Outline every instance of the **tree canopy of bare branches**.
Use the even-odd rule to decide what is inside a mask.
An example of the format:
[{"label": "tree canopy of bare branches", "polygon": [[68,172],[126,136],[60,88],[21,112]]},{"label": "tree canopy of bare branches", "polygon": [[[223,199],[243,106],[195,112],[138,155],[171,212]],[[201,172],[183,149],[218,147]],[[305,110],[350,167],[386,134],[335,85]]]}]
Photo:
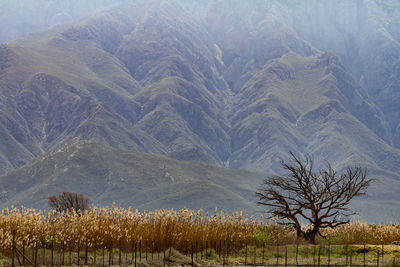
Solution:
[{"label": "tree canopy of bare branches", "polygon": [[[324,237],[321,233],[321,229],[326,228],[334,228],[343,224],[349,223],[348,216],[355,214],[350,210],[349,205],[350,201],[354,198],[365,194],[373,179],[367,179],[367,170],[358,166],[352,167],[348,167],[342,174],[338,174],[328,162],[325,168],[314,172],[314,159],[309,155],[305,155],[303,160],[296,156],[290,151],[291,159],[289,162],[281,161],[281,168],[287,173],[282,176],[273,176],[264,180],[263,185],[255,194],[259,199],[258,204],[263,205],[268,207],[268,212],[274,217],[278,218],[280,224],[289,225],[293,226],[297,232],[297,236],[304,238],[310,242],[315,243],[317,235]],[[301,223],[305,221],[308,223],[307,231],[303,230]]]},{"label": "tree canopy of bare branches", "polygon": [[64,192],[58,196],[50,196],[48,199],[48,203],[50,207],[59,211],[65,211],[73,209],[76,211],[83,211],[89,208],[90,202],[90,200],[86,197],[84,195],[70,192]]}]

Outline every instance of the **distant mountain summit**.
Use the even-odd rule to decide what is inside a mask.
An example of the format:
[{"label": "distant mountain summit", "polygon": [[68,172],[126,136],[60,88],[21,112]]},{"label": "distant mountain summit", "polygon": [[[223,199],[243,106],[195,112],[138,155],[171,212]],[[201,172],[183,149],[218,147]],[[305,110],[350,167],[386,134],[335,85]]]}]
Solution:
[{"label": "distant mountain summit", "polygon": [[[0,46],[0,171],[6,173],[75,142],[88,141],[102,146],[161,155],[176,159],[270,173],[279,171],[278,157],[286,158],[288,151],[312,153],[319,162],[330,161],[337,170],[355,163],[364,166],[382,182],[372,188],[368,202],[387,207],[381,211],[399,211],[395,204],[398,200],[400,151],[400,109],[399,66],[400,54],[398,26],[400,5],[394,1],[254,1],[143,1],[124,2],[68,24],[61,25]],[[8,204],[16,200],[13,189],[7,182],[10,177],[0,178]],[[38,182],[34,187],[53,194],[46,183]],[[22,203],[42,203],[39,195]],[[24,176],[31,172],[31,164],[24,167]],[[365,217],[375,211],[362,210]],[[39,181],[44,177],[43,173],[35,178]],[[156,201],[151,207],[161,204]]]}]

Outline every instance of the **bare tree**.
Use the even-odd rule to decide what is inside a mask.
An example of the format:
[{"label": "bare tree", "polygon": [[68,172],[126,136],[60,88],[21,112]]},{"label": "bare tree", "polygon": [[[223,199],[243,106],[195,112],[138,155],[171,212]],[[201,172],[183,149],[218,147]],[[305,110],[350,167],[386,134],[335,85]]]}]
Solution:
[{"label": "bare tree", "polygon": [[[305,155],[305,160],[303,161],[290,152],[291,160],[287,163],[281,159],[281,168],[287,172],[282,176],[273,176],[265,179],[262,187],[255,193],[259,199],[258,204],[267,206],[272,218],[277,216],[280,224],[291,225],[296,229],[298,237],[302,237],[314,244],[317,235],[324,237],[321,233],[321,229],[328,228],[334,228],[340,225],[349,223],[348,216],[355,214],[350,210],[348,206],[351,200],[356,197],[365,194],[367,189],[374,179],[368,179],[366,170],[358,166],[352,168],[348,167],[343,173],[339,175],[334,171],[329,163],[326,164],[326,168],[315,172],[313,158],[309,155]],[[309,224],[308,231],[303,230],[301,223],[305,221]]]},{"label": "bare tree", "polygon": [[48,199],[48,203],[50,207],[59,211],[65,211],[73,209],[76,211],[81,211],[85,210],[89,208],[90,202],[88,198],[81,194],[74,193],[68,192],[64,192],[58,196],[50,196]]}]

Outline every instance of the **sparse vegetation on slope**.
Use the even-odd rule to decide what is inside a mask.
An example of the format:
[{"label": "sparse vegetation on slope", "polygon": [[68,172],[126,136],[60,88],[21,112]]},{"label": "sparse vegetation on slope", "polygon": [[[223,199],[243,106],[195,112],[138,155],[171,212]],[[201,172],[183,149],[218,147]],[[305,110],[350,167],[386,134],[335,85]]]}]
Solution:
[{"label": "sparse vegetation on slope", "polygon": [[40,209],[47,207],[47,197],[53,195],[58,195],[66,189],[73,192],[82,193],[96,205],[106,205],[114,202],[118,205],[124,207],[132,206],[140,209],[181,208],[204,209],[211,212],[216,206],[226,211],[242,210],[247,213],[254,213],[256,209],[254,191],[260,185],[264,175],[242,170],[234,170],[201,163],[181,161],[160,156],[126,150],[115,149],[103,144],[80,141],[54,150],[24,167],[14,171],[0,178],[1,198],[1,207],[8,207],[12,205],[19,205],[30,206]]}]

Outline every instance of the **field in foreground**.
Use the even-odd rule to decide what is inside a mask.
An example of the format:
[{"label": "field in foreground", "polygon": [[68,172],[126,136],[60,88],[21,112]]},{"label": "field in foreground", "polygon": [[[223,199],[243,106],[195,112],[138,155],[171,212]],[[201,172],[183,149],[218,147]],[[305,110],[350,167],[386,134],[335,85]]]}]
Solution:
[{"label": "field in foreground", "polygon": [[[188,243],[203,242],[217,242],[229,240],[231,247],[241,247],[259,242],[271,244],[295,244],[303,241],[297,239],[294,230],[287,227],[279,226],[276,222],[262,218],[257,218],[245,216],[240,212],[228,214],[215,210],[214,213],[210,213],[185,209],[177,211],[173,210],[160,210],[140,212],[136,210],[113,207],[93,207],[88,211],[78,213],[73,211],[59,213],[54,210],[46,212],[23,208],[3,209],[0,214],[0,247],[5,248],[11,246],[12,231],[16,230],[16,243],[19,244],[24,240],[28,242],[36,241],[41,242],[60,241],[71,242],[86,242],[101,245],[115,244],[119,242],[128,242],[141,240],[143,242],[155,242],[168,245],[183,246]],[[369,224],[358,221],[333,229],[322,229],[326,239],[320,238],[317,243],[344,244],[387,244],[400,239],[400,226],[396,224]]]},{"label": "field in foreground", "polygon": [[[58,244],[41,247],[23,247],[26,259],[22,259],[22,253],[15,250],[14,263],[18,266],[24,265],[47,266],[141,266],[229,266],[326,266],[400,266],[400,252],[398,246],[356,245],[333,245],[329,246],[300,244],[280,246],[267,245],[261,246],[246,246],[239,250],[231,249],[224,244],[202,244],[197,243],[188,248],[179,250],[173,247],[166,247],[158,250],[151,246],[146,246],[140,242],[129,245],[122,244],[116,248],[112,247],[95,249],[86,247],[86,243],[81,244],[79,248]],[[8,253],[2,253],[0,257],[0,266],[12,266],[12,256]]]},{"label": "field in foreground", "polygon": [[170,262],[191,263],[192,259],[199,264],[220,263],[227,261],[233,263],[267,263],[272,264],[289,262],[302,264],[312,264],[320,258],[321,264],[340,263],[358,262],[363,264],[365,258],[366,264],[376,264],[378,253],[384,250],[385,260],[392,262],[400,253],[400,247],[387,245],[396,240],[400,240],[400,226],[395,224],[380,225],[355,222],[332,230],[324,229],[327,239],[320,238],[316,246],[307,244],[302,240],[298,240],[293,229],[280,226],[275,222],[260,218],[246,217],[240,212],[229,214],[216,211],[212,214],[200,211],[182,210],[160,210],[145,212],[114,207],[99,208],[94,206],[90,211],[79,213],[73,211],[60,213],[55,211],[45,212],[22,208],[2,209],[0,216],[0,250],[3,266],[9,264],[14,236],[15,247],[20,251],[24,251],[32,261],[51,261],[51,256],[59,263],[94,263],[94,261],[101,263],[104,257],[106,263],[117,263],[121,260],[129,264],[138,261],[151,261],[155,265]]}]

